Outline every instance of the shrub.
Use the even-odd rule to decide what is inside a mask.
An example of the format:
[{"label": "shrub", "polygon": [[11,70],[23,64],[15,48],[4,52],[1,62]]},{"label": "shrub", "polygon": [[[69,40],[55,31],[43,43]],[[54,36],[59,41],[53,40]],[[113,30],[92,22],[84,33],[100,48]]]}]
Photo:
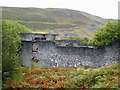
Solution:
[{"label": "shrub", "polygon": [[17,23],[11,22],[9,22],[3,21],[2,26],[2,71],[5,72],[12,74],[15,68],[15,67],[19,66],[18,61],[18,55],[20,48],[21,45],[20,36],[19,34],[22,33],[30,32],[28,29],[21,25]]},{"label": "shrub", "polygon": [[98,31],[95,31],[95,33],[93,39],[94,40],[90,40],[89,43],[90,44],[97,47],[99,46],[103,46],[108,45],[112,42],[118,40],[120,40],[120,25],[118,25],[118,22],[110,22],[109,20],[108,24],[107,24],[104,26],[98,29]]}]

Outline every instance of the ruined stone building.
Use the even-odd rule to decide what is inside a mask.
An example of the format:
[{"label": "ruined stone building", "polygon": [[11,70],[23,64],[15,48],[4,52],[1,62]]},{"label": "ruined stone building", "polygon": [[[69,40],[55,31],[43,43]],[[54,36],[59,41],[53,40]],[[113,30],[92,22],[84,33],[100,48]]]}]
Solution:
[{"label": "ruined stone building", "polygon": [[98,48],[92,47],[88,45],[78,45],[80,44],[76,41],[73,41],[57,40],[57,34],[41,34],[25,33],[21,33],[22,48],[20,54],[19,63],[23,66],[29,67],[33,67],[33,64],[34,60],[38,60],[38,63],[39,67],[51,68],[52,67],[75,67],[80,65],[92,67],[99,67],[108,65],[114,63],[119,62],[119,42],[114,42],[109,45],[110,46],[105,46],[103,49],[102,47]]}]

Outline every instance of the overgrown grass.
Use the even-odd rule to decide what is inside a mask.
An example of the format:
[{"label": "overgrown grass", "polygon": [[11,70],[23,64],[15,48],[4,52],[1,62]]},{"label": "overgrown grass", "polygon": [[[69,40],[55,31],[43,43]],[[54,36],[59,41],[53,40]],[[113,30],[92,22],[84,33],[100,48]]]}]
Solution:
[{"label": "overgrown grass", "polygon": [[21,67],[16,69],[17,71],[13,76],[5,81],[3,85],[6,88],[40,88],[118,88],[118,73],[119,75],[118,68],[118,64],[114,64],[109,66],[97,68],[86,68],[81,66],[79,67],[60,68],[52,68],[48,69],[42,68],[33,68]]}]

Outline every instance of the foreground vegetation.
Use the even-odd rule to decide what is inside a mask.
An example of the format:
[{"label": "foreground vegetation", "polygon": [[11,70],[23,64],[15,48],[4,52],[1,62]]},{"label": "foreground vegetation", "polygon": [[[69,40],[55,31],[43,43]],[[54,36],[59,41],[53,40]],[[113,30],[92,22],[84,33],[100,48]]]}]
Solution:
[{"label": "foreground vegetation", "polygon": [[33,68],[21,67],[16,69],[16,73],[10,78],[6,78],[6,80],[3,85],[5,89],[6,88],[118,88],[118,64],[112,64],[114,65],[106,66],[107,67],[93,68],[78,67],[60,68],[52,68],[48,69],[42,68]]}]

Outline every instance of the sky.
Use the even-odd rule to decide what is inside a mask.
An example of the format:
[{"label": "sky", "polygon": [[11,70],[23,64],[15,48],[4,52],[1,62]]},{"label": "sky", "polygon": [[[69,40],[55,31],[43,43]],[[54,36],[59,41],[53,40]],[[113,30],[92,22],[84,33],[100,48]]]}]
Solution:
[{"label": "sky", "polygon": [[118,19],[118,3],[120,0],[0,0],[0,6],[16,7],[30,7],[45,8],[64,8],[76,10],[83,11],[89,13],[93,15],[103,17],[101,18],[114,19]]}]

